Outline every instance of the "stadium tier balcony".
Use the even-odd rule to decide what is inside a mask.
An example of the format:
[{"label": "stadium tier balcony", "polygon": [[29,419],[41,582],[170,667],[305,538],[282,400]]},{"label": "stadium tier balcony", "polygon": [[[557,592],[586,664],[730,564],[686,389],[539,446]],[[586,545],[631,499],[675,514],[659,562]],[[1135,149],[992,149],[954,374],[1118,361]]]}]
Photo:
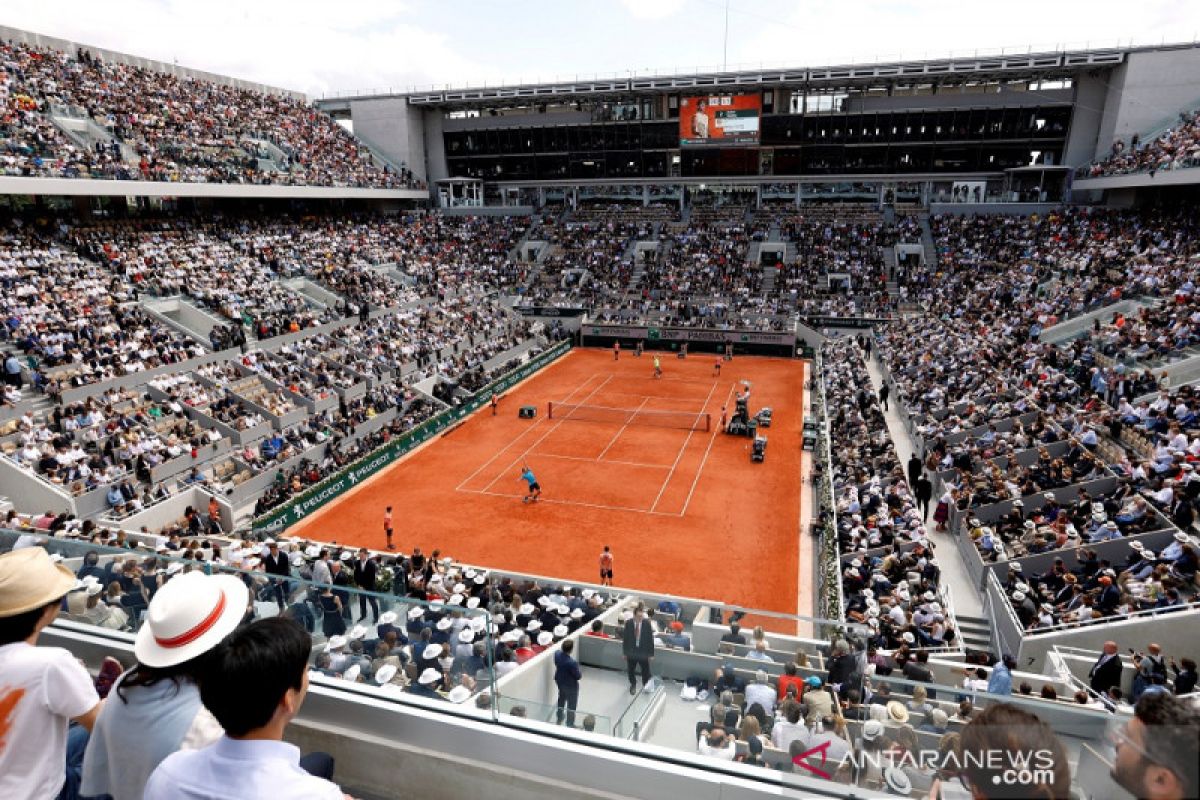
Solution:
[{"label": "stadium tier balcony", "polygon": [[[318,542],[285,539],[274,543],[284,568],[267,570],[265,543],[206,536],[204,513],[193,512],[159,534],[127,532],[38,517],[9,516],[0,547],[44,546],[80,577],[60,620],[44,634],[51,643],[69,646],[94,671],[106,655],[125,663],[129,657],[127,632],[141,627],[154,590],[196,569],[236,576],[249,588],[247,619],[287,617],[310,632],[311,715],[350,714],[366,725],[367,704],[397,720],[419,714],[424,738],[447,712],[468,717],[473,730],[516,728],[527,736],[553,733],[589,750],[595,745],[719,766],[744,781],[796,787],[821,786],[812,768],[834,767],[824,784],[869,791],[927,790],[938,776],[935,763],[892,764],[871,754],[901,747],[910,752],[943,753],[1005,706],[1026,732],[1043,725],[1055,751],[1056,779],[1085,795],[1095,794],[1102,758],[1111,758],[1105,735],[1130,717],[1130,703],[1156,683],[1183,694],[1194,679],[1194,661],[1181,653],[1136,641],[1133,658],[1121,656],[1113,688],[1092,692],[1087,670],[1100,654],[1070,647],[1056,654],[1064,669],[1042,672],[1030,666],[967,663],[903,644],[891,649],[873,646],[848,629],[825,640],[723,624],[730,610],[687,598],[654,596],[541,579],[456,562],[437,553],[369,553],[375,565],[372,591],[361,586],[361,558],[353,551]],[[622,637],[634,603],[644,604],[656,642],[655,677],[648,691],[628,696],[621,664]],[[568,641],[581,667],[583,692],[574,713],[556,713],[552,692],[539,678]],[[1183,665],[1163,679],[1140,677],[1160,658],[1183,656]],[[368,774],[350,768],[343,789],[374,787]],[[303,721],[293,733],[303,742],[310,734]],[[403,726],[390,739],[404,744]]]},{"label": "stadium tier balcony", "polygon": [[[377,162],[373,155],[327,115],[293,97],[197,79],[183,78],[147,68],[108,62],[82,49],[73,54],[12,42],[1,45],[0,97],[8,111],[2,125],[5,142],[5,173],[25,176],[90,178],[205,183],[236,183],[377,188],[420,188],[422,184],[404,167],[398,171]],[[68,140],[52,121],[56,108],[77,109],[106,136],[93,147],[79,147]],[[277,153],[279,160],[262,157]]]},{"label": "stadium tier balcony", "polygon": [[1152,177],[1157,173],[1200,166],[1200,111],[1181,112],[1175,123],[1164,132],[1144,142],[1136,133],[1128,143],[1119,139],[1113,143],[1111,153],[1104,159],[1079,169],[1077,177],[1086,178],[1146,173]]}]

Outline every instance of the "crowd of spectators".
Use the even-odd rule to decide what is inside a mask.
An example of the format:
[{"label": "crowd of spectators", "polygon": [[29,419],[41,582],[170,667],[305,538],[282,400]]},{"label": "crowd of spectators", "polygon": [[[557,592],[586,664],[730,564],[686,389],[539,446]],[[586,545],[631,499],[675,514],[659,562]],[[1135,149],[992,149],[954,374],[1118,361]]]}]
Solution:
[{"label": "crowd of spectators", "polygon": [[1138,133],[1131,136],[1128,146],[1121,138],[1114,141],[1109,156],[1080,170],[1080,177],[1099,177],[1147,172],[1152,178],[1157,172],[1200,166],[1200,111],[1180,112],[1177,123],[1165,132],[1148,142],[1141,142]]},{"label": "crowd of spectators", "polygon": [[[329,116],[297,98],[281,92],[261,91],[198,78],[181,77],[153,69],[107,61],[83,49],[70,53],[8,41],[0,45],[0,99],[4,106],[5,172],[16,175],[186,182],[211,182],[390,188],[422,188],[422,183],[406,168],[395,169],[377,161],[371,152]],[[89,148],[72,145],[49,118],[54,115],[70,115],[90,120],[106,135]]]},{"label": "crowd of spectators", "polygon": [[822,353],[832,459],[830,476],[836,501],[838,549],[844,558],[840,575],[845,618],[871,627],[871,644],[889,650],[904,644],[925,647],[956,646],[956,634],[948,605],[939,589],[940,567],[927,536],[924,517],[900,463],[876,393],[871,390],[862,349],[865,339],[846,338],[829,342]]},{"label": "crowd of spectators", "polygon": [[[1057,212],[1045,218],[934,218],[941,259],[926,297],[931,316],[894,322],[881,331],[880,348],[931,469],[949,470],[935,517],[941,525],[955,508],[962,512],[967,531],[985,559],[1015,558],[1062,550],[1057,575],[1075,574],[1064,594],[1062,583],[1049,588],[1024,582],[1009,592],[1023,624],[1036,628],[1189,603],[1195,558],[1194,542],[1183,532],[1166,559],[1154,554],[1131,570],[1115,568],[1076,548],[1178,525],[1187,532],[1195,515],[1195,490],[1190,488],[1191,390],[1131,404],[1140,392],[1157,388],[1153,376],[1113,361],[1103,352],[1107,327],[1098,323],[1090,333],[1060,346],[1041,341],[1041,332],[1063,318],[1139,295],[1149,310],[1127,325],[1114,318],[1110,331],[1135,330],[1142,341],[1177,340],[1189,318],[1195,222],[1191,217],[1154,212]],[[1117,488],[1092,495],[1081,489],[1077,501],[1060,504],[1044,492],[1115,475]],[[1012,511],[986,525],[973,518],[974,507],[1013,500]],[[1039,447],[1036,458],[1022,467],[1015,455]],[[969,430],[968,440],[946,445],[947,437]],[[1052,457],[1047,447],[1065,441]],[[1016,418],[1002,429],[996,422]]]}]

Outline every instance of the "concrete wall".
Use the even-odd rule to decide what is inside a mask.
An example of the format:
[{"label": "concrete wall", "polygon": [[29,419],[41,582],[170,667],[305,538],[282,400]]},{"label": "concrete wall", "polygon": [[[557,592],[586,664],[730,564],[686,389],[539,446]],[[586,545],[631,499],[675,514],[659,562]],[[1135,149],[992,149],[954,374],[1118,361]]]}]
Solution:
[{"label": "concrete wall", "polygon": [[[203,513],[207,513],[208,501],[213,495],[200,487],[192,486],[163,501],[119,521],[110,523],[111,526],[133,531],[139,530],[144,526],[153,531],[157,531],[183,517],[187,507],[191,506]],[[222,496],[217,495],[223,530],[232,530],[233,522],[233,510]]]},{"label": "concrete wall", "polygon": [[936,95],[910,96],[877,96],[850,98],[846,105],[846,112],[933,109],[1021,107],[1042,106],[1054,104],[1069,104],[1072,99],[1071,89],[1037,91],[1004,91],[991,93],[944,91]]},{"label": "concrete wall", "polygon": [[7,497],[19,502],[21,510],[30,512],[51,510],[57,512],[69,511],[74,512],[73,500],[66,491],[55,486],[18,466],[6,457],[0,457],[0,496]]},{"label": "concrete wall", "polygon": [[1133,133],[1143,133],[1185,110],[1194,109],[1200,102],[1200,45],[1182,49],[1131,52],[1126,62],[1112,71],[1104,104],[1104,113],[1098,131],[1097,150],[1101,155],[1108,152],[1117,138],[1128,142]]},{"label": "concrete wall", "polygon": [[1097,154],[1097,140],[1102,122],[1108,85],[1107,80],[1109,73],[1105,71],[1098,74],[1084,73],[1077,76],[1074,88],[1074,106],[1067,143],[1063,156],[1063,163],[1073,167],[1092,162]]},{"label": "concrete wall", "polygon": [[[451,177],[447,165],[443,135],[443,127],[446,121],[442,115],[435,110],[426,110],[423,116],[423,125],[425,150],[424,165],[428,183],[432,186],[435,181]],[[449,210],[443,208],[443,213]]]},{"label": "concrete wall", "polygon": [[[589,124],[593,121],[591,111],[566,111],[552,114],[540,113],[506,114],[499,116],[485,116],[451,119],[444,119],[444,130],[448,132],[501,129],[527,127],[543,127],[549,125],[576,125]],[[440,114],[440,110],[436,110],[430,113]]]},{"label": "concrete wall", "polygon": [[401,96],[393,98],[354,101],[350,104],[354,135],[371,145],[397,164],[404,164],[420,179],[426,179],[425,158],[425,138],[422,109],[408,106],[407,100]]},{"label": "concrete wall", "polygon": [[241,184],[165,182],[59,178],[39,178],[2,176],[0,180],[0,194],[13,195],[112,196],[127,196],[245,198],[346,199],[407,200],[423,201],[428,197],[425,190]]}]

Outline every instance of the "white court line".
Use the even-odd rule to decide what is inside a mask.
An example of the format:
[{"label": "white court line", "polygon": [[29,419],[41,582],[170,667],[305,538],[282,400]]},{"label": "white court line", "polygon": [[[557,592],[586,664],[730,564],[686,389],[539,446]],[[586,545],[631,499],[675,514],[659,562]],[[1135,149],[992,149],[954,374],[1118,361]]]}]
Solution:
[{"label": "white court line", "polygon": [[[560,427],[565,419],[564,418],[551,427],[537,440],[484,487],[485,492],[490,489],[492,485],[511,469],[519,461],[526,459],[530,452],[540,444],[543,440]],[[590,398],[610,381],[613,376],[610,375],[587,395],[579,405],[583,405]]]},{"label": "white court line", "polygon": [[[455,489],[458,490],[475,478],[482,471],[524,437],[530,433],[544,421],[547,417],[539,417],[533,424],[527,427],[460,483]],[[601,373],[594,373],[583,380],[580,384],[567,395],[568,398],[584,388],[591,381]]]},{"label": "white court line", "polygon": [[[678,465],[695,431],[695,426],[689,432],[662,486],[651,507],[651,512],[653,512],[669,484]],[[718,381],[713,381],[708,396],[705,400],[699,413],[704,413],[718,384]]]},{"label": "white court line", "polygon": [[[640,467],[654,468],[661,469],[668,469],[670,465],[664,464],[651,464],[610,459],[600,463]],[[538,458],[544,458],[548,457],[553,458],[586,462],[596,463],[598,459],[592,458],[564,455],[542,452],[536,454]]]},{"label": "white court line", "polygon": [[[698,397],[685,398],[687,397],[669,396],[649,395],[638,392],[631,392],[615,391],[611,389],[606,394],[626,395],[633,397],[644,397],[652,399],[656,399],[671,400],[681,402],[691,402],[693,403],[701,399]],[[688,412],[679,412],[683,414]],[[668,409],[660,409],[663,410],[670,410]]]},{"label": "white court line", "polygon": [[[678,515],[671,513],[650,511],[622,506],[614,506],[575,501],[551,499],[540,497],[536,503],[550,503],[564,505],[579,506],[611,511],[621,511],[647,515],[675,517]],[[518,494],[509,494],[484,490],[458,489],[459,492],[480,494],[497,497],[520,499],[526,495]]]},{"label": "white court line", "polygon": [[[719,422],[714,431],[696,474],[682,509],[678,516],[683,518],[693,495],[714,442],[721,431]],[[727,406],[729,399],[733,394],[737,386],[736,380],[726,398],[724,405]]]},{"label": "white court line", "polygon": [[[708,379],[669,378],[665,376],[656,380],[657,382],[664,383],[690,383],[703,384],[708,383]],[[640,381],[644,379],[633,376],[624,375],[620,376],[616,376],[620,380]]]},{"label": "white court line", "polygon": [[607,445],[595,459],[597,461],[601,461],[605,455],[617,441],[622,433],[626,430],[636,413],[642,409],[650,397],[646,397],[634,412],[627,420],[625,424],[620,428]]}]

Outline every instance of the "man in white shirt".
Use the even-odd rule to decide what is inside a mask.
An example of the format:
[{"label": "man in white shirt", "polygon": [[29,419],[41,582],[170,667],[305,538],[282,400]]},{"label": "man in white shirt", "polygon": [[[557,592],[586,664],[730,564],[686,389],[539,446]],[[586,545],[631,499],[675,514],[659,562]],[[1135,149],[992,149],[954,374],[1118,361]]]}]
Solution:
[{"label": "man in white shirt", "polygon": [[747,709],[756,703],[760,704],[767,716],[772,716],[777,698],[777,690],[769,684],[767,673],[763,670],[757,670],[755,677],[755,681],[746,686],[745,693],[745,703]]},{"label": "man in white shirt", "polygon": [[810,733],[801,720],[802,714],[802,709],[798,702],[789,701],[784,703],[783,708],[784,718],[776,722],[772,729],[771,735],[772,745],[777,749],[787,751],[793,741],[801,741],[807,749]]},{"label": "man in white shirt", "polygon": [[[0,737],[0,797],[50,800],[57,796],[70,776],[69,791],[76,792],[85,744],[102,704],[87,672],[75,658],[65,649],[35,646],[40,633],[57,616],[62,598],[75,586],[75,577],[67,568],[53,563],[44,548],[31,547],[0,555],[0,710],[0,721],[6,722],[5,735]],[[78,727],[68,729],[71,721],[79,722]]]},{"label": "man in white shirt", "polygon": [[[299,749],[282,741],[284,730],[302,706],[308,687],[308,661],[312,637],[294,621],[279,616],[257,621],[234,632],[212,652],[211,672],[201,687],[201,699],[227,734],[207,749],[176,752],[164,760],[151,775],[145,790],[144,800],[243,800],[301,798],[308,800],[344,800],[345,796],[333,782],[305,771],[301,766]],[[332,759],[326,758],[322,773],[332,776]]]}]

